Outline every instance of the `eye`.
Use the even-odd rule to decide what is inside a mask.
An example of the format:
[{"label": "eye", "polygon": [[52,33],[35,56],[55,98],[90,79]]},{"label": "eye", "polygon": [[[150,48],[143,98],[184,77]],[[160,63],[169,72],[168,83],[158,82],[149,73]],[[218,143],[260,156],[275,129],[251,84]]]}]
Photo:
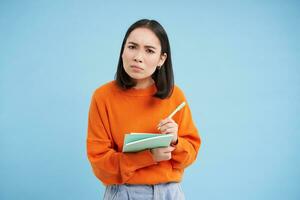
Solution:
[{"label": "eye", "polygon": [[149,49],[147,49],[146,52],[151,54],[155,53],[153,50]]},{"label": "eye", "polygon": [[129,45],[128,48],[131,49],[135,49],[135,46],[133,45]]}]

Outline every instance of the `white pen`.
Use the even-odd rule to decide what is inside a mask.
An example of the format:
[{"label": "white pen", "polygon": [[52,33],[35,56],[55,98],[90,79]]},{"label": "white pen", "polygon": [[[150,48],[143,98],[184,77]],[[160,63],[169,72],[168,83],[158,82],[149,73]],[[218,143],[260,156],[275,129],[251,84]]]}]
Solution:
[{"label": "white pen", "polygon": [[[183,102],[166,118],[172,118],[177,112],[183,108],[186,104],[187,103]],[[160,125],[158,128],[159,131],[160,127]]]}]

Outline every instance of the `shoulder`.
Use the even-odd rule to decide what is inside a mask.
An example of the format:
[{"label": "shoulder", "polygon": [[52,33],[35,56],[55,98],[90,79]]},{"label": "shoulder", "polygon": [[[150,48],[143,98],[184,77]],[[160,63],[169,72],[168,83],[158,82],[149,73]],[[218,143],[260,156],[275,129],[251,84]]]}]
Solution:
[{"label": "shoulder", "polygon": [[172,101],[175,101],[176,104],[178,104],[184,101],[186,101],[186,99],[183,91],[178,85],[174,85],[173,91],[170,97],[171,102]]},{"label": "shoulder", "polygon": [[102,98],[110,96],[117,87],[115,80],[108,82],[100,86],[96,89],[95,90],[93,94],[93,97],[97,99],[100,98]]},{"label": "shoulder", "polygon": [[183,91],[178,85],[174,85],[174,87],[173,91],[172,96],[176,98],[185,98],[184,92]]}]

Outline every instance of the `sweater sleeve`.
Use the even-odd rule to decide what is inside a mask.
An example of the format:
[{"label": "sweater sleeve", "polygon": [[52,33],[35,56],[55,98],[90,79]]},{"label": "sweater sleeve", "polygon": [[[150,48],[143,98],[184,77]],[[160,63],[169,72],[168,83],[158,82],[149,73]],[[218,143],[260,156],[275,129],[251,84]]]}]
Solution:
[{"label": "sweater sleeve", "polygon": [[182,109],[178,127],[178,142],[175,146],[175,150],[172,153],[172,157],[171,161],[173,168],[182,169],[186,168],[188,166],[193,163],[196,159],[201,142],[201,140],[199,136],[198,131],[193,122],[192,118],[191,111],[188,105],[187,105]]},{"label": "sweater sleeve", "polygon": [[128,180],[133,176],[135,171],[139,169],[156,164],[152,156],[151,152],[147,150],[135,153],[127,153],[117,152],[114,148],[114,142],[110,133],[110,128],[104,102],[100,100],[96,99],[94,93],[91,103],[89,113],[88,123],[87,144],[87,155],[90,162],[95,175],[106,185],[115,184],[120,184],[124,183]]}]

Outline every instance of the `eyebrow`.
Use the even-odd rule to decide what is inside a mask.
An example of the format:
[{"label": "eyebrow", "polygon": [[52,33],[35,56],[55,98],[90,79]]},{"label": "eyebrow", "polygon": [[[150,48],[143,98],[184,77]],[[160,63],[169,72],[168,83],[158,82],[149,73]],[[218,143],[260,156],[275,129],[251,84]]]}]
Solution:
[{"label": "eyebrow", "polygon": [[[150,48],[157,49],[153,46],[149,45],[145,45],[146,48]],[[128,42],[128,44],[132,44],[138,46],[139,46],[137,43],[133,42]]]}]

